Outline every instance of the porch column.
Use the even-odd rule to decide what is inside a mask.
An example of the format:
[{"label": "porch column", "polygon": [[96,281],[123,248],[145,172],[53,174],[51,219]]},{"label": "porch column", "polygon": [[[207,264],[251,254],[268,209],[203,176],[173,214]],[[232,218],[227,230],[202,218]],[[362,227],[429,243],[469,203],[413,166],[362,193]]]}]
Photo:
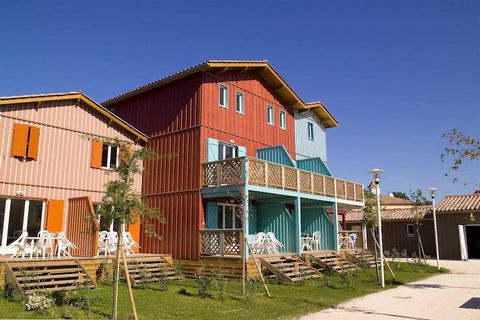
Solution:
[{"label": "porch column", "polygon": [[[249,231],[249,192],[247,187],[246,185],[243,189],[243,200],[242,198],[243,204],[242,202],[243,208],[243,219],[242,223],[243,235],[246,239],[248,239]],[[247,245],[246,241],[242,241],[243,253],[246,259],[248,259],[249,255],[248,245]]]},{"label": "porch column", "polygon": [[362,241],[363,239],[362,244],[364,250],[368,249],[367,231],[366,225],[362,223]]},{"label": "porch column", "polygon": [[333,205],[333,212],[334,238],[334,247],[336,252],[339,253],[339,244],[338,225],[338,209],[337,202],[334,202]]},{"label": "porch column", "polygon": [[301,198],[296,196],[295,201],[295,242],[294,240],[295,246],[295,252],[299,254],[301,254]]}]

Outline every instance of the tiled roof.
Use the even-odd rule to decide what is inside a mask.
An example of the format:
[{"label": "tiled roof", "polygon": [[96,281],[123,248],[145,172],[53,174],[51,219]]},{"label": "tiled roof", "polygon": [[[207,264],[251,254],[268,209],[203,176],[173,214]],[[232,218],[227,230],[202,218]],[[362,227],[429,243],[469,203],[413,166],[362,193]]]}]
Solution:
[{"label": "tiled roof", "polygon": [[383,205],[412,205],[412,201],[410,200],[405,199],[381,194],[380,197],[380,203]]},{"label": "tiled roof", "polygon": [[[413,219],[413,206],[408,208],[382,208],[381,213],[382,217],[382,221],[404,221]],[[361,222],[363,219],[363,213],[362,209],[354,209],[347,212],[345,217],[347,222]],[[432,207],[429,205],[424,206],[419,206],[418,208],[423,217],[431,212]]]},{"label": "tiled roof", "polygon": [[480,210],[480,193],[474,193],[476,194],[462,195],[449,195],[445,197],[437,207],[437,210],[442,212],[461,211]]}]

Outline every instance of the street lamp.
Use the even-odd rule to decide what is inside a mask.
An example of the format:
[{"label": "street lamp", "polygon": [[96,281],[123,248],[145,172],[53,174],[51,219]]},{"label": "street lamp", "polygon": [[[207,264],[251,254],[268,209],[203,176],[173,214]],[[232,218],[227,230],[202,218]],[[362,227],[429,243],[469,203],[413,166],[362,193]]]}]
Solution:
[{"label": "street lamp", "polygon": [[382,233],[381,220],[380,197],[380,186],[379,188],[380,180],[380,176],[384,171],[385,170],[377,169],[373,169],[368,172],[372,174],[373,174],[376,187],[377,207],[378,230],[379,238],[380,263],[380,267],[381,283],[382,288],[385,287],[384,266],[384,259],[383,246]]},{"label": "street lamp", "polygon": [[440,270],[439,254],[438,239],[437,227],[436,216],[435,197],[437,188],[431,187],[433,188],[428,188],[428,189],[430,192],[432,200],[433,215],[434,223],[434,229],[435,243],[436,255],[437,265],[437,269]]}]

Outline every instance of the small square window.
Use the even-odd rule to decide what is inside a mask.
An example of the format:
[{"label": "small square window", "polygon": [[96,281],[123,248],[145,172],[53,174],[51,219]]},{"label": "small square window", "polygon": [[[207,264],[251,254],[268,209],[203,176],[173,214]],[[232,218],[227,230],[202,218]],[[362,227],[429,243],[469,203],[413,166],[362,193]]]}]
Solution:
[{"label": "small square window", "polygon": [[117,167],[118,161],[118,147],[106,144],[103,144],[102,149],[102,161],[101,166],[102,168],[111,169]]},{"label": "small square window", "polygon": [[242,114],[244,114],[244,94],[241,92],[237,91],[236,94],[236,112]]},{"label": "small square window", "polygon": [[228,89],[225,85],[221,84],[219,86],[219,104],[221,107],[228,108]]},{"label": "small square window", "polygon": [[285,130],[286,128],[286,113],[284,111],[280,111],[280,128]]},{"label": "small square window", "polygon": [[267,106],[267,123],[271,125],[274,125],[274,111],[273,106],[269,106],[271,105]]},{"label": "small square window", "polygon": [[309,122],[308,123],[308,129],[307,127],[308,133],[308,139],[312,141],[314,141],[314,128],[313,123]]},{"label": "small square window", "polygon": [[415,229],[413,224],[407,224],[407,235],[408,237],[412,237],[415,236]]}]

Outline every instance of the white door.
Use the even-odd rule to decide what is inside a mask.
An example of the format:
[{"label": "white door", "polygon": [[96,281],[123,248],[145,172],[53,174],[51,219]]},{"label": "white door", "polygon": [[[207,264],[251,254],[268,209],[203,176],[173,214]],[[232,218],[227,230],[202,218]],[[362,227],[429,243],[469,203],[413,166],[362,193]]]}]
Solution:
[{"label": "white door", "polygon": [[468,253],[466,237],[466,232],[465,225],[458,225],[459,233],[459,239],[461,258],[462,260],[467,261],[468,259]]}]

